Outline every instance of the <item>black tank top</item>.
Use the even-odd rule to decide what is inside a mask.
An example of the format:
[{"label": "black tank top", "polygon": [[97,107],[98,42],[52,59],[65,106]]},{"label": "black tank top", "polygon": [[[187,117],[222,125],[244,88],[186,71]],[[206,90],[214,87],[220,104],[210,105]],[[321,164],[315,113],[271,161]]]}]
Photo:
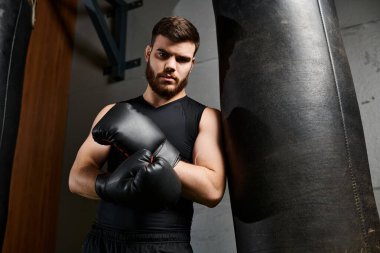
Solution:
[{"label": "black tank top", "polygon": [[[157,108],[154,107],[144,100],[143,95],[136,98],[122,102],[120,103],[129,103],[138,111],[144,114],[153,120],[166,136],[169,141],[179,150],[182,160],[193,163],[192,156],[194,143],[198,134],[198,126],[205,106],[186,96]],[[157,212],[142,211],[140,210],[103,201],[100,202],[97,213],[97,222],[103,225],[128,231],[162,231],[185,230],[190,230],[193,214],[193,202],[185,198],[181,198],[177,205],[172,208]],[[107,161],[109,172],[113,172],[116,168],[126,157],[117,150],[112,147]]]}]

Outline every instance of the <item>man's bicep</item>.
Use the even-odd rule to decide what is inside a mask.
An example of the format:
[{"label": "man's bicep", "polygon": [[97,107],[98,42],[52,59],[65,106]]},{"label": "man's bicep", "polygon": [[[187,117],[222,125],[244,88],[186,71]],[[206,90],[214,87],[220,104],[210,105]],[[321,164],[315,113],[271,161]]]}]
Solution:
[{"label": "man's bicep", "polygon": [[110,146],[102,145],[99,144],[94,141],[91,134],[90,134],[80,148],[78,152],[75,162],[78,168],[82,167],[89,166],[99,169],[102,167],[108,156],[109,150],[110,150]]},{"label": "man's bicep", "polygon": [[222,148],[221,133],[221,129],[220,114],[216,109],[206,108],[202,116],[201,121],[199,125],[199,133],[196,140],[194,147],[193,154],[194,164],[205,167],[210,170],[216,173],[216,176],[220,176],[217,178],[224,181],[224,164]]},{"label": "man's bicep", "polygon": [[104,163],[108,155],[111,146],[107,146],[96,143],[93,138],[91,133],[93,128],[99,121],[109,110],[114,105],[108,105],[101,110],[96,117],[93,123],[89,134],[78,151],[77,156],[74,162],[73,169],[79,169],[83,167],[87,167],[90,166],[95,168],[100,169]]}]

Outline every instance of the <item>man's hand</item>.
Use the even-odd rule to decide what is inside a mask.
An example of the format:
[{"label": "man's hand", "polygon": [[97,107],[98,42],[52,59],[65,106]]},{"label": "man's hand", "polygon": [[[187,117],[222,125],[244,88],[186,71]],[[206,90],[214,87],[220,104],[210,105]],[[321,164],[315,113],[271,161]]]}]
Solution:
[{"label": "man's hand", "polygon": [[150,151],[144,149],[136,152],[122,163],[118,167],[112,174],[106,173],[97,175],[95,187],[96,192],[103,200],[120,204],[124,204],[136,208],[154,210],[160,210],[166,207],[175,205],[179,199],[181,192],[181,184],[177,175],[165,159],[152,156]]}]

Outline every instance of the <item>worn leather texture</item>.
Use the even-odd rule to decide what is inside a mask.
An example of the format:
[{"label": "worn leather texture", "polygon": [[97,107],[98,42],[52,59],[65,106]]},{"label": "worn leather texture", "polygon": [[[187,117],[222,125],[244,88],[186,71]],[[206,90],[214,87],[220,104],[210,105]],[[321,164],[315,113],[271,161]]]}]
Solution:
[{"label": "worn leather texture", "polygon": [[216,19],[220,74],[221,106],[226,150],[228,161],[228,177],[238,253],[249,252],[380,252],[380,225],[373,192],[361,119],[351,74],[340,33],[334,3],[330,0],[275,0],[271,1],[253,0],[213,0]]},{"label": "worn leather texture", "polygon": [[31,22],[31,8],[26,0],[2,0],[0,3],[0,249],[1,249],[4,236],[7,219],[10,181],[11,172],[16,141],[20,114],[24,68],[29,40],[32,27]]},{"label": "worn leather texture", "polygon": [[103,145],[113,145],[128,156],[141,149],[147,149],[153,152],[165,141],[165,136],[162,132],[151,119],[136,110],[133,106],[128,103],[117,103],[106,113],[94,127],[92,131],[93,140]]}]

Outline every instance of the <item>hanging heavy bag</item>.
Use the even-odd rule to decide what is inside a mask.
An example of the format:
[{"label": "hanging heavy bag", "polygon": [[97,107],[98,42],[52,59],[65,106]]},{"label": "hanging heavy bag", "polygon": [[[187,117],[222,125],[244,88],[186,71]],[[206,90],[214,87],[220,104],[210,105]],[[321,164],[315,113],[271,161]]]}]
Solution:
[{"label": "hanging heavy bag", "polygon": [[0,250],[1,250],[3,242],[7,220],[10,182],[13,159],[15,149],[19,120],[21,104],[24,68],[29,40],[32,27],[32,10],[31,1],[23,0],[4,0],[0,2]]},{"label": "hanging heavy bag", "polygon": [[282,252],[296,253],[301,252],[380,252],[380,223],[373,192],[360,114],[350,71],[339,29],[335,8],[332,0],[276,0],[272,1],[214,0],[219,55],[221,104],[229,168],[228,176],[238,252]]}]

